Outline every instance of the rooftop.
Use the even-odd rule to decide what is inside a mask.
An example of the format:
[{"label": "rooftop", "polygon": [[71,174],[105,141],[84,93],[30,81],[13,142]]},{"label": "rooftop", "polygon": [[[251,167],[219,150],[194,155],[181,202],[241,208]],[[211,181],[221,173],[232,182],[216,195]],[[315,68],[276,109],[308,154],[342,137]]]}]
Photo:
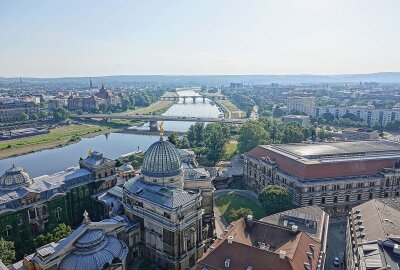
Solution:
[{"label": "rooftop", "polygon": [[255,220],[242,218],[236,221],[229,226],[227,231],[217,240],[213,244],[201,258],[196,269],[209,269],[222,269],[226,268],[226,263],[229,263],[229,269],[237,270],[241,269],[262,269],[267,270],[278,269],[282,270],[297,269],[302,270],[307,269],[306,265],[310,265],[311,269],[315,269],[318,263],[320,250],[320,245],[305,233],[287,228]]},{"label": "rooftop", "polygon": [[193,202],[199,198],[201,194],[186,191],[181,189],[164,186],[148,184],[141,181],[140,177],[136,177],[127,181],[124,185],[124,190],[126,190],[131,194],[147,200],[159,205],[172,209],[187,205],[191,202]]}]

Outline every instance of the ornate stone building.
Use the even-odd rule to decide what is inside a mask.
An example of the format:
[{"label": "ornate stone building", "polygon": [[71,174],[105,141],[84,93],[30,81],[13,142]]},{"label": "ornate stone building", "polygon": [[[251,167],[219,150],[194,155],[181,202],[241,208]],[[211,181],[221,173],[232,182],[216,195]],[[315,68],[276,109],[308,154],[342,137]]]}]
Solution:
[{"label": "ornate stone building", "polygon": [[213,219],[207,223],[203,222],[204,209],[202,203],[202,193],[193,185],[190,190],[184,190],[184,170],[177,149],[170,143],[161,139],[149,147],[145,154],[141,175],[127,181],[124,186],[123,204],[124,212],[130,220],[136,220],[140,223],[142,243],[140,255],[151,260],[168,269],[190,269],[202,255],[205,248],[205,242],[213,228]]},{"label": "ornate stone building", "polygon": [[95,220],[99,220],[105,217],[107,213],[100,203],[95,199],[95,195],[107,189],[116,183],[115,168],[114,161],[104,158],[100,153],[92,152],[87,158],[80,160],[81,168],[74,168],[48,175],[32,178],[21,168],[13,166],[0,177],[0,233],[5,239],[14,241],[18,252],[25,243],[30,241],[39,234],[52,229],[60,223],[71,225],[80,224],[83,211],[87,209]]}]

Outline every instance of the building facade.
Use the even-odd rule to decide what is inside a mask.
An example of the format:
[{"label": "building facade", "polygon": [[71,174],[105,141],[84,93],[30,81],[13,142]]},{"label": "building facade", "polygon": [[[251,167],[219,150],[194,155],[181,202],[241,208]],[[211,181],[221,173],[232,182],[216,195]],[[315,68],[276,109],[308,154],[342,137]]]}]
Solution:
[{"label": "building facade", "polygon": [[6,103],[0,102],[0,123],[9,123],[20,122],[19,118],[21,114],[25,113],[28,117],[32,117],[34,116],[36,117],[39,111],[39,107],[34,103],[32,102],[28,102],[14,101],[10,103]]},{"label": "building facade", "polygon": [[[59,224],[63,223],[74,226],[81,222],[82,213],[85,209],[92,213],[93,218],[97,220],[104,218],[106,214],[102,206],[92,196],[112,186],[116,181],[116,176],[112,174],[114,171],[112,163],[109,159],[103,158],[101,154],[93,151],[87,158],[80,160],[81,167],[69,169],[50,175],[40,176],[32,179],[22,168],[14,166],[7,170],[0,178],[0,232],[5,239],[14,241],[18,251],[27,242],[31,241],[34,237],[41,233],[51,230]],[[111,175],[104,176],[107,170]],[[99,172],[104,173],[99,176]]]},{"label": "building facade", "polygon": [[244,156],[244,180],[247,185],[258,193],[269,184],[276,184],[286,187],[291,191],[293,198],[293,204],[297,207],[311,205],[318,205],[331,215],[345,215],[354,206],[375,198],[398,197],[400,193],[400,177],[399,172],[400,144],[387,141],[345,141],[341,142],[304,144],[269,145],[256,147]]},{"label": "building facade", "polygon": [[122,98],[123,97],[121,93],[119,95],[115,95],[110,91],[108,90],[102,85],[101,89],[96,93],[88,97],[81,97],[77,95],[71,95],[68,99],[68,110],[73,111],[77,110],[88,111],[94,111],[98,109],[101,104],[120,106]]},{"label": "building facade", "polygon": [[209,238],[210,231],[214,230],[212,220],[203,221],[204,209],[202,203],[202,194],[199,189],[192,186],[188,191],[185,186],[184,175],[185,171],[182,165],[178,151],[172,144],[166,141],[161,137],[159,141],[150,146],[145,154],[141,174],[127,181],[123,188],[123,209],[125,215],[131,220],[137,220],[140,224],[142,242],[139,256],[146,258],[167,269],[188,269],[194,266],[205,250],[205,240]]},{"label": "building facade", "polygon": [[315,97],[303,97],[296,96],[292,97],[288,97],[287,100],[287,110],[286,108],[287,113],[289,113],[294,110],[296,110],[304,113],[308,115],[312,115],[314,111],[315,105]]},{"label": "building facade", "polygon": [[377,124],[383,127],[385,127],[388,123],[396,120],[400,120],[400,110],[394,109],[375,109],[374,105],[366,106],[358,106],[342,107],[338,107],[331,105],[329,106],[321,106],[315,107],[315,109],[310,115],[317,117],[321,116],[326,113],[331,114],[336,119],[341,118],[347,114],[353,114],[358,118],[371,127]]},{"label": "building facade", "polygon": [[296,123],[300,125],[302,127],[308,127],[310,124],[310,118],[309,116],[299,115],[286,115],[288,116],[283,116],[282,119],[283,124],[287,125],[292,123]]}]

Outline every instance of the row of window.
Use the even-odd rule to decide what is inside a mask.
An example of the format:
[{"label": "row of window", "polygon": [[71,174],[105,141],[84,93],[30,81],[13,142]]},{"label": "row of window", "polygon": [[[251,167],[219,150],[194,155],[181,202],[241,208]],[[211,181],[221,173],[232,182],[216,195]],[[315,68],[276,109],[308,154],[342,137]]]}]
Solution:
[{"label": "row of window", "polygon": [[[326,197],[324,196],[322,197],[321,198],[321,205],[325,205],[326,203]],[[363,200],[362,195],[361,193],[357,194],[357,201],[359,201]],[[333,198],[333,203],[338,203],[338,199],[339,197],[340,196],[336,195]],[[350,202],[350,196],[351,195],[347,194],[345,196],[345,202]],[[308,205],[312,205],[314,204],[314,200],[315,199],[311,198],[308,201]],[[368,198],[370,200],[374,198],[374,197],[373,193],[369,193]],[[385,191],[384,196],[385,198],[389,197],[389,193]],[[396,197],[399,197],[400,193],[399,191],[396,191],[395,194]]]}]

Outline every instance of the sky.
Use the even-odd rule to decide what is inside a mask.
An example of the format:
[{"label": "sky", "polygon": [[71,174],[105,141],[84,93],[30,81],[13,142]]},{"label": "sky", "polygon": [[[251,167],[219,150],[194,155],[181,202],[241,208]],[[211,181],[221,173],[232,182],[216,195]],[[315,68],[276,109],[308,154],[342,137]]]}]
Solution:
[{"label": "sky", "polygon": [[19,0],[0,0],[0,77],[53,77],[119,75],[230,75],[267,74],[334,74],[400,71],[400,0],[394,0],[183,0],[67,0]]}]

